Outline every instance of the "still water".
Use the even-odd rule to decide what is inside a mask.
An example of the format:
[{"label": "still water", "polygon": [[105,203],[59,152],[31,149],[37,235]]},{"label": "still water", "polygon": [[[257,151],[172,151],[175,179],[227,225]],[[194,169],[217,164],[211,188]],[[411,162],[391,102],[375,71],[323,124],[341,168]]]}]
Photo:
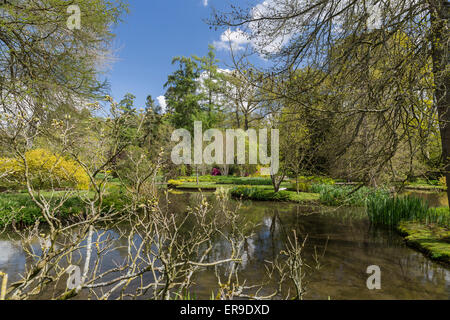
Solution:
[{"label": "still water", "polygon": [[[266,279],[265,267],[266,261],[273,261],[276,256],[284,247],[287,237],[294,229],[298,235],[309,236],[303,255],[306,260],[311,259],[315,251],[322,253],[326,246],[326,251],[321,262],[322,268],[311,275],[305,298],[312,299],[450,299],[450,270],[429,260],[421,254],[407,247],[400,236],[385,229],[376,229],[371,226],[363,210],[344,208],[336,210],[303,207],[295,204],[262,202],[244,202],[239,212],[248,221],[257,224],[254,228],[253,235],[246,243],[240,275],[240,279],[246,279],[248,284],[260,283]],[[19,243],[7,234],[2,234],[0,238],[0,270],[8,273],[11,281],[18,280],[25,267],[26,257]],[[213,291],[217,290],[217,284],[213,270],[206,269],[196,276],[196,284],[193,289],[193,296],[198,299],[209,299]],[[188,204],[192,204],[199,195],[194,193],[172,195],[171,208],[174,213],[183,212]],[[381,279],[382,289],[373,291],[367,289],[366,283],[368,276],[366,270],[371,264],[381,267]],[[112,262],[123,257],[125,253],[119,250],[111,255],[110,266],[106,261],[105,268],[112,267]],[[227,248],[218,244],[215,254],[219,258],[226,255]],[[269,283],[265,291],[270,292],[272,288]]]}]

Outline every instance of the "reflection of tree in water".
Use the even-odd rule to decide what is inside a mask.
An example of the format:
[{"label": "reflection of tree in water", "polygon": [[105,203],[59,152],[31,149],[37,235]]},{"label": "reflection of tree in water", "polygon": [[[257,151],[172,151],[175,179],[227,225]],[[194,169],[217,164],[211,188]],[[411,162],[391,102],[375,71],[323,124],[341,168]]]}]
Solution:
[{"label": "reflection of tree in water", "polygon": [[[383,283],[384,292],[378,297],[419,297],[423,298],[449,296],[450,272],[429,261],[421,254],[407,248],[400,237],[394,232],[378,228],[372,228],[365,217],[347,208],[319,213],[317,208],[309,208],[291,204],[255,203],[244,204],[240,212],[245,219],[259,224],[252,230],[254,234],[242,244],[242,262],[239,267],[242,274],[242,279],[248,279],[250,283],[259,283],[265,276],[265,261],[273,261],[285,247],[287,239],[295,229],[300,241],[307,235],[309,236],[305,249],[302,253],[303,257],[311,262],[315,246],[321,251],[330,237],[323,264],[323,269],[312,276],[311,281],[309,298],[339,298],[352,297],[369,298],[365,284],[367,278],[366,269],[368,265],[379,265],[385,278],[390,280]],[[115,239],[115,249],[106,255],[102,267],[106,269],[127,259],[128,239],[118,236],[129,232],[131,226],[123,224],[108,231],[108,235]],[[168,207],[175,215],[185,213],[188,205],[197,198],[196,194],[174,196]],[[228,242],[221,239],[214,239],[214,246],[208,257],[208,261],[219,260],[230,255],[231,248]],[[213,278],[214,268],[207,268],[197,276],[197,282],[202,285],[202,297],[209,297],[215,280],[206,281]],[[20,259],[25,259],[24,254],[18,252],[20,246],[13,247],[13,256],[7,255],[10,245],[5,248],[4,241],[0,241],[0,260],[3,255],[8,257],[6,263],[11,265]],[[229,263],[220,267],[225,274],[233,263]],[[135,238],[137,244],[141,243],[140,239]]]},{"label": "reflection of tree in water", "polygon": [[23,268],[24,260],[23,251],[20,242],[12,241],[6,241],[0,240],[0,271],[7,272],[5,273],[21,272]]}]

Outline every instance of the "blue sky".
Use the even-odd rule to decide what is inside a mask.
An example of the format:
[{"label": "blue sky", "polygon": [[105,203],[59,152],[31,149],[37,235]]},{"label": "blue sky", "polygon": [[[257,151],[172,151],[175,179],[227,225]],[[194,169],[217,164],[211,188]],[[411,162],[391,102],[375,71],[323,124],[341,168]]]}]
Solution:
[{"label": "blue sky", "polygon": [[[116,38],[114,42],[116,61],[111,65],[111,69],[106,75],[111,85],[111,93],[115,100],[119,101],[128,91],[137,97],[135,105],[138,108],[144,107],[146,97],[150,94],[155,99],[165,93],[163,86],[168,76],[174,69],[170,62],[174,56],[189,56],[193,54],[204,57],[208,50],[208,44],[219,41],[224,30],[211,30],[204,20],[211,16],[211,4],[219,9],[228,1],[221,0],[209,0],[206,6],[204,0],[129,0],[130,8],[130,13],[124,17],[125,21],[115,28]],[[228,56],[227,50],[218,50],[218,58],[224,62]]]}]

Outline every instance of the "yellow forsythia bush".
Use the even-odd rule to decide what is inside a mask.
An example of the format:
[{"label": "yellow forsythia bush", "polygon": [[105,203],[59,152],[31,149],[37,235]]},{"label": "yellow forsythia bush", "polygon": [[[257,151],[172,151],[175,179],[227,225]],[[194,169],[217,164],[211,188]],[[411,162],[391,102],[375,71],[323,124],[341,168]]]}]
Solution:
[{"label": "yellow forsythia bush", "polygon": [[175,188],[179,186],[184,182],[180,180],[170,180],[168,182],[167,181],[168,187],[173,188]]},{"label": "yellow forsythia bush", "polygon": [[[28,165],[31,182],[34,188],[76,188],[85,190],[89,188],[89,177],[78,163],[72,160],[68,159],[44,149],[37,149],[26,152],[25,158]],[[22,159],[0,158],[0,185],[9,188],[23,187],[25,184],[25,180],[24,176],[25,166]]]}]

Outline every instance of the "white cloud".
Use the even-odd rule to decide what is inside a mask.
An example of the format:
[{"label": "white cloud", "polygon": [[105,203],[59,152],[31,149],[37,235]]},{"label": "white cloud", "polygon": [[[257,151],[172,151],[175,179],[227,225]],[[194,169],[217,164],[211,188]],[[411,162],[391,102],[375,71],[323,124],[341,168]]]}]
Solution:
[{"label": "white cloud", "polygon": [[206,0],[203,0],[203,6],[206,6],[204,7],[208,6],[208,2],[210,1]]},{"label": "white cloud", "polygon": [[234,51],[239,51],[244,50],[247,45],[251,44],[251,40],[249,38],[248,34],[238,28],[235,30],[227,29],[221,36],[219,41],[214,41],[213,44],[218,50],[229,50],[230,48]]},{"label": "white cloud", "polygon": [[162,110],[162,113],[165,113],[167,109],[167,104],[165,96],[158,96],[157,99],[158,103]]},{"label": "white cloud", "polygon": [[[293,1],[279,0],[262,0],[251,9],[250,14],[253,19],[259,19],[258,21],[248,23],[244,31],[241,29],[228,29],[221,36],[220,41],[215,41],[214,44],[217,49],[239,51],[244,49],[245,45],[249,45],[254,50],[259,53],[262,58],[266,58],[267,55],[278,53],[284,47],[294,38],[299,35],[308,35],[311,31],[311,21],[319,21],[325,18],[325,16],[332,9],[334,13],[343,12],[348,12],[344,10],[349,4],[351,0],[343,0],[336,2],[330,1],[323,10],[309,10],[313,4],[310,0],[297,0]],[[359,14],[369,13],[368,25],[369,29],[376,29],[382,27],[382,17],[383,7],[392,11],[399,0],[395,0],[387,1],[383,0],[374,4],[370,4],[366,7],[363,2],[356,2],[353,9]],[[348,17],[344,14],[337,14],[333,19],[333,29],[338,33],[342,31],[341,27],[345,22]],[[294,16],[296,17],[288,20],[266,20],[262,18],[271,16]],[[418,3],[424,0],[409,0],[406,2],[410,7],[412,3]],[[297,15],[298,12],[310,12],[306,14]]]},{"label": "white cloud", "polygon": [[[234,30],[228,29],[222,34],[219,41],[215,41],[213,44],[218,50],[228,50],[239,51],[244,50],[246,46],[250,45],[254,49],[261,54],[262,57],[267,54],[271,54],[279,52],[284,45],[286,45],[293,35],[281,32],[282,29],[270,30],[271,25],[267,24],[268,29],[261,33],[261,26],[256,23],[249,23],[247,33],[238,28]],[[272,0],[266,0],[251,9],[251,16],[256,19],[278,12],[279,2]],[[272,34],[279,34],[273,38]]]}]

